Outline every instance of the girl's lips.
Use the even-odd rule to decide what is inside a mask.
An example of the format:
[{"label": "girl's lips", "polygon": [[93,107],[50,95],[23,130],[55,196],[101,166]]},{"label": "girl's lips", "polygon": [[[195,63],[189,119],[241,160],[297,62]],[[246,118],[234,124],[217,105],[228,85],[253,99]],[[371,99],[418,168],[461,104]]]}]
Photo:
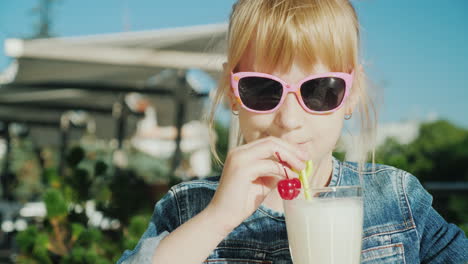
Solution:
[{"label": "girl's lips", "polygon": [[305,141],[307,142],[299,143],[298,142],[297,147],[302,151],[309,154],[309,150],[308,150],[309,148],[307,143],[311,142],[309,141]]},{"label": "girl's lips", "polygon": [[311,141],[307,141],[303,142],[297,144],[299,145],[303,145],[308,143]]}]

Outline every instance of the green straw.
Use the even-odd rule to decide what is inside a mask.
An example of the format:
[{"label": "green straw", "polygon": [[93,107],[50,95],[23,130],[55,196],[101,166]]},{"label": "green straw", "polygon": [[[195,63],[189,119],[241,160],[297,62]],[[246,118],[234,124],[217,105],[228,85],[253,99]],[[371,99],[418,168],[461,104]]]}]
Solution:
[{"label": "green straw", "polygon": [[309,178],[312,173],[313,168],[313,164],[311,160],[310,160],[306,162],[306,168],[302,170],[299,174],[299,179],[301,183],[303,191],[304,191],[305,199],[307,200],[311,200],[312,196],[311,195],[310,189]]}]

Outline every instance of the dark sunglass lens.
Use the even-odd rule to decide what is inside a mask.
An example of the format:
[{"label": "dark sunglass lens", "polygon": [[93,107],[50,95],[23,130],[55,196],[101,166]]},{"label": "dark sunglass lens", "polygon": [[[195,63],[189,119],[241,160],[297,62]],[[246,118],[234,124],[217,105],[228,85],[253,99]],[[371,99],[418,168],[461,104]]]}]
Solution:
[{"label": "dark sunglass lens", "polygon": [[259,111],[265,111],[270,110],[276,107],[279,103],[281,99],[282,93],[282,84],[274,80],[268,78],[258,77],[244,77],[239,80],[239,94],[242,101],[244,105],[251,109]]},{"label": "dark sunglass lens", "polygon": [[322,77],[324,78],[319,78],[308,81],[302,84],[301,88],[301,92],[302,98],[306,106],[310,109],[316,111],[328,111],[334,109],[340,105],[343,99],[345,92],[345,88],[346,84],[344,80],[340,78],[332,77]]}]

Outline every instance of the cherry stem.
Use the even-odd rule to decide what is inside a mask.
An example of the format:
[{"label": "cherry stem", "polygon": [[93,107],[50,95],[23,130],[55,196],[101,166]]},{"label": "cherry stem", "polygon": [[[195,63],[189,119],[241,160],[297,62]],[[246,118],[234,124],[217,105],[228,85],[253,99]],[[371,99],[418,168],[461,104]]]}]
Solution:
[{"label": "cherry stem", "polygon": [[275,152],[276,155],[278,159],[282,165],[286,176],[288,180],[289,178],[289,177],[286,169],[284,164],[286,163],[280,158],[280,156],[278,152]]}]

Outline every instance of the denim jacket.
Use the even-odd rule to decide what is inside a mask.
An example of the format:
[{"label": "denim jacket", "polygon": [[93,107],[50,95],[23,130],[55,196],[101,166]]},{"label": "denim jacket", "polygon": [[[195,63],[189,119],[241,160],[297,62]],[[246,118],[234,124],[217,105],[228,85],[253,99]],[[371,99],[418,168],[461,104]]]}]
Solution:
[{"label": "denim jacket", "polygon": [[[371,164],[367,164],[362,175],[364,214],[361,263],[406,263],[410,264],[417,263],[445,264],[452,263],[468,263],[468,240],[464,232],[455,225],[447,223],[431,206],[432,198],[424,189],[416,178],[408,173],[390,166],[376,164],[373,170]],[[265,264],[270,263],[281,264],[292,263],[289,250],[284,215],[261,205],[254,213],[229,234],[212,252],[205,263],[258,263]],[[151,263],[151,258],[160,241],[172,231],[204,209],[213,197],[218,184],[219,176],[180,184],[175,186],[156,204],[151,222],[137,245],[132,251],[126,250],[117,263]],[[356,163],[339,161],[333,157],[333,174],[329,186],[358,185],[360,181]]]}]

